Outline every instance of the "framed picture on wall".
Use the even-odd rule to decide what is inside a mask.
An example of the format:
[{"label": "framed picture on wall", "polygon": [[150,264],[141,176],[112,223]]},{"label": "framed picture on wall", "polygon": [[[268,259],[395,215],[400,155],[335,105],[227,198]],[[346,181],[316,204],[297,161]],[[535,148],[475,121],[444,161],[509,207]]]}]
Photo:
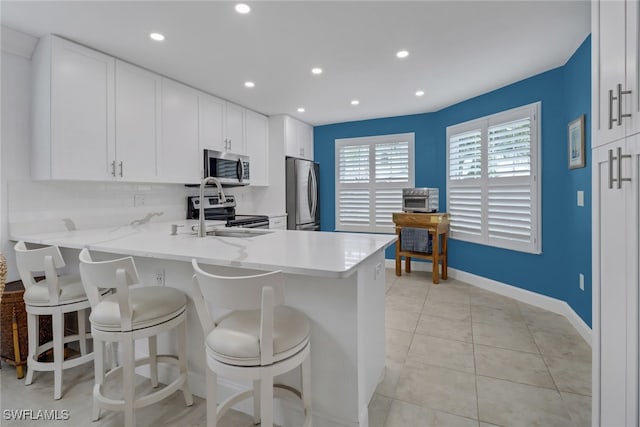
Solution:
[{"label": "framed picture on wall", "polygon": [[585,167],[585,116],[582,115],[568,124],[568,145],[569,169],[581,168]]}]

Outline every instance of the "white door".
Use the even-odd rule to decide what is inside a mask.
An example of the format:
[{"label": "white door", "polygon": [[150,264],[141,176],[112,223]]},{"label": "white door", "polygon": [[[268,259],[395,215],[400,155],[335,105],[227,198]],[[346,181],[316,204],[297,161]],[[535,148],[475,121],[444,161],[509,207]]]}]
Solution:
[{"label": "white door", "polygon": [[227,150],[236,154],[246,154],[244,127],[244,109],[237,105],[226,102],[226,136],[228,144]]},{"label": "white door", "polygon": [[114,140],[114,58],[55,37],[52,39],[51,90],[51,155],[52,179],[107,180],[112,178],[108,159],[113,158]]},{"label": "white door", "polygon": [[116,150],[112,165],[116,172],[117,178],[129,181],[157,181],[157,146],[160,130],[161,96],[161,76],[118,60],[116,64],[116,99],[115,118],[116,128]]},{"label": "white door", "polygon": [[268,169],[269,156],[268,143],[268,124],[267,117],[246,109],[245,116],[246,146],[250,162],[250,182],[252,186],[266,186],[269,184]]},{"label": "white door", "polygon": [[162,133],[158,156],[159,160],[159,180],[164,182],[187,183],[200,183],[200,173],[202,166],[200,161],[198,135],[198,92],[182,84],[162,78]]},{"label": "white door", "polygon": [[598,96],[593,101],[595,110],[594,115],[596,130],[595,138],[592,138],[593,147],[617,140],[624,136],[624,125],[618,125],[618,84],[624,89],[625,83],[626,38],[625,25],[625,1],[619,0],[601,0],[592,2],[592,13],[594,17],[593,27],[594,27],[593,51],[598,56],[593,58],[593,64],[592,68],[595,87],[593,92]]},{"label": "white door", "polygon": [[627,289],[628,272],[627,259],[623,254],[628,236],[626,224],[626,207],[628,183],[622,181],[622,188],[618,188],[618,149],[625,154],[625,141],[601,147],[593,151],[593,199],[594,249],[594,285],[594,327],[595,337],[594,371],[598,370],[599,374],[594,377],[594,388],[599,387],[600,398],[594,413],[599,415],[599,420],[594,420],[594,425],[611,426],[626,426],[626,393],[629,383],[627,372],[627,303],[629,295]]},{"label": "white door", "polygon": [[201,93],[199,96],[199,132],[200,150],[202,154],[204,149],[209,149],[219,151],[226,151],[225,141],[224,126],[225,101],[207,94]]}]

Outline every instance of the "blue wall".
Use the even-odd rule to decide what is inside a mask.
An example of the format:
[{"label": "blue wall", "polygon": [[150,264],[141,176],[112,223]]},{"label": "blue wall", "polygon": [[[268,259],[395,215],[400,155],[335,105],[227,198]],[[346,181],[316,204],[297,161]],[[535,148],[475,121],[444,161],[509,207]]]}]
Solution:
[{"label": "blue wall", "polygon": [[[320,181],[322,230],[331,231],[335,230],[335,139],[411,132],[415,133],[415,185],[441,188],[440,207],[446,207],[446,127],[452,125],[512,108],[540,101],[542,105],[542,254],[535,255],[450,239],[449,258],[451,267],[568,302],[587,324],[591,325],[591,190],[590,159],[587,155],[587,168],[574,170],[568,170],[567,124],[581,114],[586,115],[586,152],[590,147],[591,74],[590,41],[589,36],[564,66],[549,71],[449,107],[438,112],[318,126],[314,128],[315,159],[320,163],[322,171]],[[585,191],[585,207],[576,207],[576,193],[578,189]],[[585,274],[585,291],[580,291],[578,285],[578,273]],[[392,247],[387,253],[387,258],[394,258]]]}]

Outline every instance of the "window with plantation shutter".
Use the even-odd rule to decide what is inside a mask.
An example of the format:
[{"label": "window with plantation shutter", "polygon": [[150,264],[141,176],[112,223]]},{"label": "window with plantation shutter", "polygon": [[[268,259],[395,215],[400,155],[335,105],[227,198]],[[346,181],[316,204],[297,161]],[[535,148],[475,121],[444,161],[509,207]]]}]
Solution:
[{"label": "window with plantation shutter", "polygon": [[391,214],[402,210],[402,188],[414,186],[414,165],[413,161],[414,145],[414,133],[402,134],[336,140],[336,230],[342,231],[380,232],[394,233],[394,226]]},{"label": "window with plantation shutter", "polygon": [[541,232],[539,212],[540,189],[539,180],[539,156],[540,102],[446,128],[447,130],[447,208],[451,216],[451,238],[486,244],[504,248],[534,253],[541,253]]}]

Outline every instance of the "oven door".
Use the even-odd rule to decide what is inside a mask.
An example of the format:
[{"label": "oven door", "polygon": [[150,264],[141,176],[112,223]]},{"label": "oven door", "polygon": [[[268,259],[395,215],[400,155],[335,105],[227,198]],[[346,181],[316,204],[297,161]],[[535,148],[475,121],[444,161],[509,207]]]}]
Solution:
[{"label": "oven door", "polygon": [[215,177],[219,179],[221,184],[227,186],[238,186],[249,185],[250,181],[249,156],[240,155],[212,150],[204,150],[204,173],[205,177]]},{"label": "oven door", "polygon": [[428,197],[422,196],[403,196],[403,211],[407,211],[424,212],[428,211]]}]

